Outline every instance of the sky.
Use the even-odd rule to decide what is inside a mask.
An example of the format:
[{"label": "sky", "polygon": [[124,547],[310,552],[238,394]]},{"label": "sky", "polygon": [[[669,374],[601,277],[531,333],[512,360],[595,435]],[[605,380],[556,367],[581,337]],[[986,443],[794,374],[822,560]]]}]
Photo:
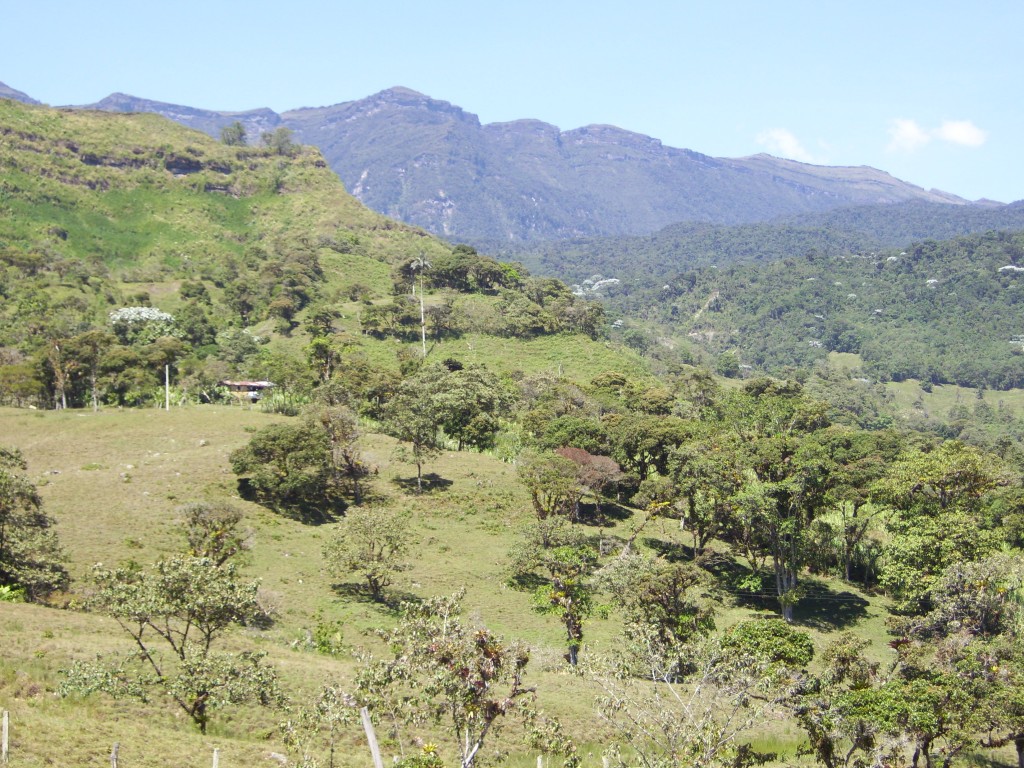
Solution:
[{"label": "sky", "polygon": [[940,189],[968,199],[987,198],[1007,202],[1024,198],[1024,4],[1017,0],[813,0],[634,0],[630,2],[557,0],[492,3],[482,0],[245,0],[97,0],[0,0],[0,81],[49,105],[88,104],[115,92],[192,107],[237,111],[266,106],[278,111],[359,100],[392,86],[404,86],[457,105],[486,123],[532,118],[569,130],[591,124],[609,124],[715,157],[740,157],[762,152],[820,165],[868,165],[925,188]]}]

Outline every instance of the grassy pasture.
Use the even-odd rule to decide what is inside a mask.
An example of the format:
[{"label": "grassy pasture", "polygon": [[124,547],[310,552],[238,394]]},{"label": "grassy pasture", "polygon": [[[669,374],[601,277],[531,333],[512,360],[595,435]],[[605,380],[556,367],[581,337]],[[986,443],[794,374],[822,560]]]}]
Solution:
[{"label": "grassy pasture", "polygon": [[[23,451],[68,554],[76,590],[86,589],[91,565],[132,559],[146,564],[180,547],[176,508],[189,501],[231,501],[244,509],[254,534],[246,574],[261,579],[264,598],[278,610],[276,624],[266,631],[243,630],[229,637],[230,646],[265,650],[296,703],[328,681],[351,681],[354,667],[349,655],[325,656],[308,648],[318,622],[339,622],[345,647],[379,648],[371,630],[394,623],[394,607],[369,602],[357,585],[340,583],[323,569],[321,550],[336,524],[309,527],[238,499],[227,456],[248,440],[250,431],[284,418],[240,407],[205,406],[177,409],[41,412],[0,408],[0,440]],[[562,630],[555,620],[532,612],[529,595],[505,586],[505,562],[518,528],[533,515],[527,494],[515,478],[514,467],[483,454],[446,452],[424,468],[442,479],[436,488],[418,498],[405,490],[414,470],[393,460],[393,440],[371,433],[364,438],[366,459],[379,469],[372,485],[380,503],[412,512],[410,568],[391,587],[393,596],[421,597],[466,589],[465,612],[506,637],[523,639],[533,649],[528,679],[537,687],[542,708],[560,717],[582,746],[587,765],[600,765],[601,746],[611,735],[594,714],[594,684],[564,671]],[[104,696],[61,701],[53,692],[68,661],[127,647],[112,620],[75,611],[0,603],[0,706],[12,711],[12,753],[18,766],[107,765],[112,742],[120,741],[122,764],[134,766],[206,765],[214,747],[221,749],[221,765],[276,765],[275,755],[287,754],[278,727],[287,714],[251,708],[226,709],[214,718],[210,735],[204,739],[167,703],[116,702]],[[797,616],[821,648],[830,632],[851,628],[871,639],[879,662],[887,659],[884,604],[840,582],[815,582],[812,597]],[[792,720],[765,723],[756,746],[785,754],[779,765],[800,765],[794,755],[801,738]],[[619,625],[614,618],[590,621],[586,629],[585,659],[615,647]],[[640,543],[686,547],[674,521],[653,522]],[[359,729],[352,729],[338,747],[337,766],[367,764]],[[738,600],[723,604],[717,621],[721,628],[753,613],[771,612],[771,601],[759,605]],[[626,536],[637,520],[627,518],[587,529],[594,537]],[[411,734],[384,734],[386,756],[412,753]],[[535,766],[535,754],[517,751],[514,728],[503,743],[513,749],[509,766]]]}]

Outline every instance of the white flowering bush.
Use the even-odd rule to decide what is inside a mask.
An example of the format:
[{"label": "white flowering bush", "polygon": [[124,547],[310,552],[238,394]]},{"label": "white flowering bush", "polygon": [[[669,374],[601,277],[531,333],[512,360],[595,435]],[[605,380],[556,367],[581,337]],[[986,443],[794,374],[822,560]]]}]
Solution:
[{"label": "white flowering bush", "polygon": [[170,314],[153,307],[141,306],[134,306],[121,308],[110,313],[110,321],[115,333],[123,343],[150,343],[158,338],[166,336],[181,337],[181,333],[176,327],[174,317]]}]

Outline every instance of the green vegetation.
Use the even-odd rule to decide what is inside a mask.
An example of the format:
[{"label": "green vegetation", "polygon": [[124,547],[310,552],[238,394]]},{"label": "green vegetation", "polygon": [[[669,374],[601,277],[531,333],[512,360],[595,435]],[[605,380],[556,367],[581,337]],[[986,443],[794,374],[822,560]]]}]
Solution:
[{"label": "green vegetation", "polygon": [[[1,408],[0,555],[5,625],[0,694],[13,716],[21,764],[90,764],[117,740],[140,766],[203,761],[214,746],[240,764],[345,765],[366,762],[360,709],[367,706],[386,757],[410,766],[478,765],[507,755],[511,765],[533,764],[538,752],[574,765],[606,758],[622,766],[963,765],[969,757],[1009,766],[1014,746],[1024,753],[1019,695],[1024,677],[1020,562],[1024,542],[1022,422],[980,398],[945,415],[897,409],[884,388],[858,381],[852,348],[786,380],[755,376],[742,367],[721,379],[659,343],[618,346],[599,311],[560,284],[359,212],[364,230],[339,213],[351,201],[319,174],[315,153],[289,143],[242,149],[173,129],[209,154],[249,152],[238,176],[274,169],[293,181],[250,193],[268,211],[254,250],[224,283],[167,263],[128,301],[102,302],[135,263],[98,260],[108,272],[73,289],[82,301],[48,313],[71,290],[44,260],[25,266],[34,241],[9,234],[1,391]],[[304,238],[318,215],[377,244],[376,254]],[[21,106],[26,143],[52,140],[64,114]],[[254,376],[275,382],[258,409],[219,388],[220,381]],[[199,206],[215,191],[179,190],[175,174],[141,163],[176,204]],[[962,242],[1000,259],[1017,239],[995,235]],[[157,372],[173,369],[173,407],[164,410]],[[108,205],[115,186],[111,184],[83,196],[80,207]],[[53,199],[71,211],[63,184],[40,174]],[[242,292],[269,265],[264,291]],[[92,116],[75,113],[86,145]]]},{"label": "green vegetation", "polygon": [[23,473],[27,467],[20,451],[0,446],[0,586],[5,602],[20,599],[39,600],[67,585],[68,575],[62,563],[63,556],[56,535],[52,529],[53,519],[42,510],[42,501],[36,487]]},{"label": "green vegetation", "polygon": [[[1005,390],[1024,385],[1024,366],[1018,308],[1022,234],[992,232],[944,242],[926,241],[901,249],[869,254],[821,256],[812,251],[764,264],[693,268],[639,284],[609,287],[611,306],[660,324],[687,338],[718,364],[720,374],[736,376],[744,366],[775,372],[808,370],[831,353],[859,354],[864,376],[885,382],[915,378],[935,385],[944,384]],[[736,356],[727,371],[723,354]]]}]

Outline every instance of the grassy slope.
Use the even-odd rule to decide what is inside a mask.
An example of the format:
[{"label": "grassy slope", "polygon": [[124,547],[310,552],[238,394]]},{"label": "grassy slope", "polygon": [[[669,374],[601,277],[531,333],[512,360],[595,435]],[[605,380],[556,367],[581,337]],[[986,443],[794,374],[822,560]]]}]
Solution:
[{"label": "grassy slope", "polygon": [[[346,645],[373,645],[365,631],[394,621],[389,609],[369,603],[324,572],[320,552],[332,526],[306,527],[234,498],[234,478],[227,468],[227,453],[248,440],[248,430],[280,419],[257,411],[223,407],[196,407],[164,411],[44,412],[0,410],[0,435],[23,450],[69,554],[71,569],[81,588],[91,564],[131,558],[146,564],[179,545],[175,508],[192,500],[231,500],[245,508],[255,535],[248,573],[262,579],[264,592],[280,612],[276,626],[263,633],[240,633],[231,642],[266,649],[292,692],[311,691],[329,679],[351,680],[352,664],[302,650],[319,610],[326,621],[342,621]],[[386,504],[411,511],[416,540],[411,568],[394,587],[395,592],[426,596],[467,588],[466,612],[506,636],[521,638],[534,647],[530,676],[541,692],[541,704],[565,719],[571,731],[587,743],[599,737],[587,684],[561,672],[562,633],[554,621],[530,611],[529,596],[503,586],[503,567],[517,527],[531,516],[529,501],[512,468],[486,455],[446,453],[428,467],[453,483],[449,488],[421,497],[406,495],[393,481],[410,476],[411,468],[393,463],[391,439],[371,434],[366,439],[366,455],[381,471],[374,484]],[[283,716],[251,709],[233,710],[216,719],[213,736],[204,741],[194,734],[186,721],[157,703],[147,708],[97,697],[87,701],[59,701],[50,694],[67,660],[125,646],[112,622],[99,617],[32,606],[5,604],[5,651],[0,666],[0,703],[12,711],[18,765],[45,765],[72,754],[76,765],[102,764],[114,740],[122,742],[122,757],[138,766],[163,765],[169,753],[199,765],[216,745],[230,764],[261,764],[268,751],[285,752],[274,727]],[[804,616],[816,637],[831,629],[846,588],[834,584],[830,600]],[[588,654],[612,646],[618,624],[613,620],[591,622],[587,629]],[[857,621],[857,630],[874,639],[883,656],[884,636],[881,607],[872,603]],[[766,742],[793,748],[798,740],[794,725],[775,723]],[[653,538],[673,540],[679,533],[668,521],[650,532]],[[735,622],[747,609],[725,608],[720,624]],[[356,732],[352,732],[351,765],[362,759]],[[592,530],[593,535],[614,535],[614,528]],[[620,534],[634,524],[628,519],[617,524]]]},{"label": "grassy slope", "polygon": [[[953,385],[934,385],[930,392],[922,388],[919,380],[910,379],[900,382],[887,382],[885,387],[893,396],[893,401],[898,411],[907,415],[918,414],[945,421],[954,405],[962,404],[971,409],[979,399],[986,401],[993,409],[1004,407],[1018,417],[1024,416],[1024,389],[996,390],[981,390]],[[862,362],[860,356],[855,354],[831,352],[828,361],[833,365],[856,372],[861,368]]]}]

